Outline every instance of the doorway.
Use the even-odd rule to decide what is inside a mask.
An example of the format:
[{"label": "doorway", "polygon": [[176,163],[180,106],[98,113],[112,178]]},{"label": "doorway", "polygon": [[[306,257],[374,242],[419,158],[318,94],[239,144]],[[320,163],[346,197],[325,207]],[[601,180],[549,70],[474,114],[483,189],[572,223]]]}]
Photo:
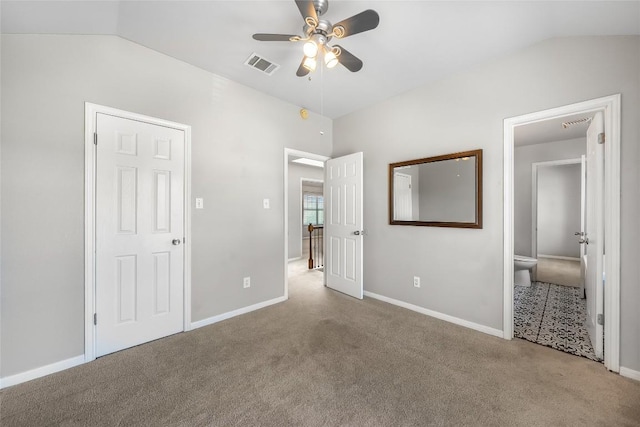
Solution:
[{"label": "doorway", "polygon": [[[284,158],[285,232],[285,252],[284,256],[285,264],[285,298],[289,298],[289,285],[290,279],[297,284],[301,282],[309,283],[313,286],[325,285],[324,269],[309,269],[309,245],[310,241],[307,220],[317,227],[324,225],[324,164],[330,157],[312,153],[289,149],[285,149]],[[317,249],[318,242],[311,246]]]},{"label": "doorway", "polygon": [[190,183],[190,126],[87,103],[85,109],[86,204],[85,209],[85,361],[116,351],[190,329],[190,217],[189,213]]},{"label": "doorway", "polygon": [[516,127],[560,117],[583,113],[602,113],[603,117],[605,139],[604,148],[604,162],[603,191],[599,197],[604,210],[604,238],[598,242],[607,257],[598,257],[606,272],[606,287],[600,275],[596,288],[601,292],[603,311],[598,313],[599,324],[604,323],[604,364],[610,371],[619,372],[620,296],[620,167],[620,94],[511,118],[504,121],[504,226],[504,252],[503,256],[504,268],[503,274],[504,296],[503,329],[505,339],[512,339],[514,335],[513,312],[514,287],[513,283],[514,265],[513,259],[514,251],[514,135]]}]

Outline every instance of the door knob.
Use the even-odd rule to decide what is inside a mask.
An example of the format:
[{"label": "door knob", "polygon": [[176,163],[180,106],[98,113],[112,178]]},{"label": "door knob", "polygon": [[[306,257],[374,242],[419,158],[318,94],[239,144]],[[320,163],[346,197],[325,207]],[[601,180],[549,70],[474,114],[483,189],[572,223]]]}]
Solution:
[{"label": "door knob", "polygon": [[360,235],[361,234],[359,230],[358,232],[357,230],[352,233],[355,235]]},{"label": "door knob", "polygon": [[581,238],[579,241],[580,244],[586,243],[584,244],[589,244],[589,239],[587,238]]},{"label": "door knob", "polygon": [[575,232],[574,235],[579,236],[584,236],[585,234],[584,232],[578,231],[579,232]]},{"label": "door knob", "polygon": [[172,242],[173,245],[180,245],[181,241],[181,239],[173,239]]}]

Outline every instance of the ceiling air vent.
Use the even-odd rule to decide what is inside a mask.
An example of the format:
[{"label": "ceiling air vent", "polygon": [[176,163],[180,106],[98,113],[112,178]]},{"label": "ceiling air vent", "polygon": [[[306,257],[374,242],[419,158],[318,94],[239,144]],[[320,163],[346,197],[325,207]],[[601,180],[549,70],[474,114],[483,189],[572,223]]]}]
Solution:
[{"label": "ceiling air vent", "polygon": [[587,118],[582,118],[575,120],[564,122],[562,124],[563,129],[567,129],[571,126],[577,125],[583,123],[589,123],[592,119],[592,117],[585,117]]},{"label": "ceiling air vent", "polygon": [[254,53],[249,56],[249,58],[245,61],[245,65],[260,71],[268,75],[272,75],[280,66],[274,63],[255,53]]}]

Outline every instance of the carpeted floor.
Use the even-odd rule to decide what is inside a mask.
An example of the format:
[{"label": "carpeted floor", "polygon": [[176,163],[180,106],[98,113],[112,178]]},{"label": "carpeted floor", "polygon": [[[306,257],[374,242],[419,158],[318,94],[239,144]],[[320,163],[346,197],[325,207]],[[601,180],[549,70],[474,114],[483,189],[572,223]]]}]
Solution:
[{"label": "carpeted floor", "polygon": [[640,383],[606,371],[603,365],[521,340],[507,341],[371,299],[359,301],[323,287],[320,272],[291,276],[289,301],[205,327],[106,356],[87,364],[1,391],[0,423],[3,427],[18,426],[362,426],[489,425],[498,426],[600,425],[637,426],[640,422]]},{"label": "carpeted floor", "polygon": [[542,282],[550,283],[567,286],[582,287],[582,280],[579,261],[557,259],[544,257],[539,255],[536,270],[536,280]]},{"label": "carpeted floor", "polygon": [[580,288],[540,282],[533,282],[530,287],[514,286],[514,337],[525,339],[529,341],[593,360],[597,360],[585,325],[586,313],[586,300],[580,297],[582,292]]}]

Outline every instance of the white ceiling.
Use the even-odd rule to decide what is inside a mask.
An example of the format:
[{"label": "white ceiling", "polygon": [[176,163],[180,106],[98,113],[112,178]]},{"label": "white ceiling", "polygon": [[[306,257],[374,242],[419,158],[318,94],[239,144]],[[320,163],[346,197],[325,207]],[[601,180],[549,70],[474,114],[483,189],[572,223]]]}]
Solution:
[{"label": "white ceiling", "polygon": [[[257,32],[291,34],[302,34],[303,20],[293,0],[263,1],[52,1],[0,1],[2,33],[105,34],[117,35],[260,91],[332,118],[336,118],[401,93],[549,38],[567,36],[640,34],[640,1],[468,1],[359,1],[331,0],[328,11],[321,17],[334,23],[367,9],[374,9],[380,14],[380,25],[377,29],[342,39],[339,44],[364,61],[364,69],[354,74],[341,66],[311,74],[311,79],[295,77],[302,55],[302,44],[289,42],[257,42],[250,37]],[[279,69],[270,77],[242,64],[254,52],[280,65]]]}]

